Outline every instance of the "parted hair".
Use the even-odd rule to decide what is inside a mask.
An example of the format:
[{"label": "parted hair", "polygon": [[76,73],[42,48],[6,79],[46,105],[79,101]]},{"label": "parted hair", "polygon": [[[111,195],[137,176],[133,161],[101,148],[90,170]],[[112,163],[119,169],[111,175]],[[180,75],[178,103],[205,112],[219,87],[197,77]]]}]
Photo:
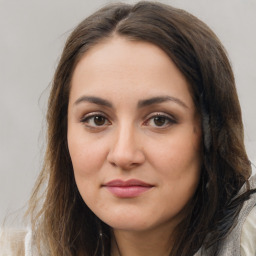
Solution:
[{"label": "parted hair", "polygon": [[240,107],[235,85],[234,77],[230,63],[224,48],[216,36],[207,25],[192,15],[184,11],[161,3],[145,1],[133,5],[121,3],[109,5],[99,10],[80,23],[73,31],[67,40],[54,77],[48,103],[47,122],[47,146],[43,167],[35,186],[30,201],[28,212],[31,218],[34,244],[39,255],[66,256],[82,255],[87,256],[110,256],[111,232],[110,227],[95,216],[82,199],[79,193],[75,182],[71,160],[67,144],[67,113],[71,78],[76,65],[84,54],[98,43],[113,36],[118,36],[133,40],[149,42],[161,48],[170,58],[186,78],[190,85],[190,91],[201,120],[203,135],[203,160],[199,185],[191,201],[186,207],[187,216],[175,229],[174,246],[170,254],[172,256],[191,256],[202,246],[206,248],[219,244],[230,231],[237,218],[244,201],[248,199],[251,192],[248,187],[247,192],[236,198],[236,196],[242,185],[246,183],[251,173],[251,166],[244,147],[243,127]]}]

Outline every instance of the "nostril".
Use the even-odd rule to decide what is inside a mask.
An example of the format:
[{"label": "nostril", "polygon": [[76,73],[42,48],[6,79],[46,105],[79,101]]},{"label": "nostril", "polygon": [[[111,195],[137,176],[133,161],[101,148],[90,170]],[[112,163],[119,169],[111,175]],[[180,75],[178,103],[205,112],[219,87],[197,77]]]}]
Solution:
[{"label": "nostril", "polygon": [[113,167],[117,167],[117,166],[114,162],[110,162],[110,163]]},{"label": "nostril", "polygon": [[128,153],[129,152],[121,154],[117,152],[110,152],[107,158],[108,162],[114,167],[119,167],[120,169],[127,170],[131,169],[140,165],[145,161],[145,157],[142,151],[136,150],[136,151]]}]

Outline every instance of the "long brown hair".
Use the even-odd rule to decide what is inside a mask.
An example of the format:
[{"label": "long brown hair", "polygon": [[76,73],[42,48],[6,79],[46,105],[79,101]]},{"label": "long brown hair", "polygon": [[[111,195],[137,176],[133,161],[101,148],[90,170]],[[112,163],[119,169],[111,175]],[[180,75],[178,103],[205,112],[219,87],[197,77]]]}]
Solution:
[{"label": "long brown hair", "polygon": [[170,254],[175,256],[192,255],[202,246],[208,247],[221,241],[230,230],[240,210],[243,203],[249,196],[250,191],[234,200],[240,188],[248,179],[251,173],[250,163],[246,154],[243,139],[243,129],[240,106],[237,95],[233,73],[223,46],[213,32],[201,21],[184,11],[163,4],[146,1],[131,5],[121,3],[109,5],[98,11],[80,23],[68,38],[55,74],[49,99],[47,116],[48,128],[48,142],[44,165],[35,186],[34,192],[31,198],[29,211],[31,218],[36,250],[41,250],[43,255],[103,255],[110,256],[110,228],[95,216],[82,200],[75,183],[71,161],[67,145],[67,112],[71,78],[76,65],[84,53],[99,42],[115,34],[133,40],[147,41],[154,44],[161,48],[174,62],[189,82],[191,86],[191,94],[202,120],[203,140],[203,163],[199,185],[192,201],[187,207],[187,218],[176,228],[174,248]]}]

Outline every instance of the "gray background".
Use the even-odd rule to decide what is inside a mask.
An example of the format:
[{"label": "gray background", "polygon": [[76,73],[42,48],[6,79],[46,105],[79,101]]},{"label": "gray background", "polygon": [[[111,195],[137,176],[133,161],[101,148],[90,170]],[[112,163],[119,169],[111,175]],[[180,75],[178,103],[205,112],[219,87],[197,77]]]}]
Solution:
[{"label": "gray background", "polygon": [[[66,38],[74,26],[89,14],[110,1],[99,0],[95,1],[81,0],[46,0],[42,1],[30,0],[0,0],[0,84],[1,88],[0,101],[0,224],[6,216],[23,206],[27,201],[34,182],[42,164],[45,139],[45,117],[47,97],[49,92],[49,86]],[[229,53],[236,79],[238,91],[242,108],[245,131],[245,141],[250,160],[256,164],[256,107],[255,98],[256,88],[255,84],[256,78],[255,62],[256,58],[256,0],[172,0],[162,1],[184,9],[197,16],[208,24],[220,38]],[[131,3],[136,1],[124,1]]]}]

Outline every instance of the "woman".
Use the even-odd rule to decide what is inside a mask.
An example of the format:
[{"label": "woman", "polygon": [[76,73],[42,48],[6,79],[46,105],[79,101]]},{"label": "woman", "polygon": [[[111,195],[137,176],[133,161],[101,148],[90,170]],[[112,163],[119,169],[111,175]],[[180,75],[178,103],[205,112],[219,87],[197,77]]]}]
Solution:
[{"label": "woman", "polygon": [[26,238],[26,255],[117,255],[241,255],[255,255],[255,179],[248,180],[251,174],[251,167],[244,148],[242,119],[232,71],[223,47],[212,31],[202,22],[188,13],[159,3],[140,2],[134,5],[116,4],[105,7],[84,20],[73,32],[68,39],[55,74],[48,107],[48,144],[44,167],[39,177],[32,196],[28,213],[31,217],[32,231]]}]

